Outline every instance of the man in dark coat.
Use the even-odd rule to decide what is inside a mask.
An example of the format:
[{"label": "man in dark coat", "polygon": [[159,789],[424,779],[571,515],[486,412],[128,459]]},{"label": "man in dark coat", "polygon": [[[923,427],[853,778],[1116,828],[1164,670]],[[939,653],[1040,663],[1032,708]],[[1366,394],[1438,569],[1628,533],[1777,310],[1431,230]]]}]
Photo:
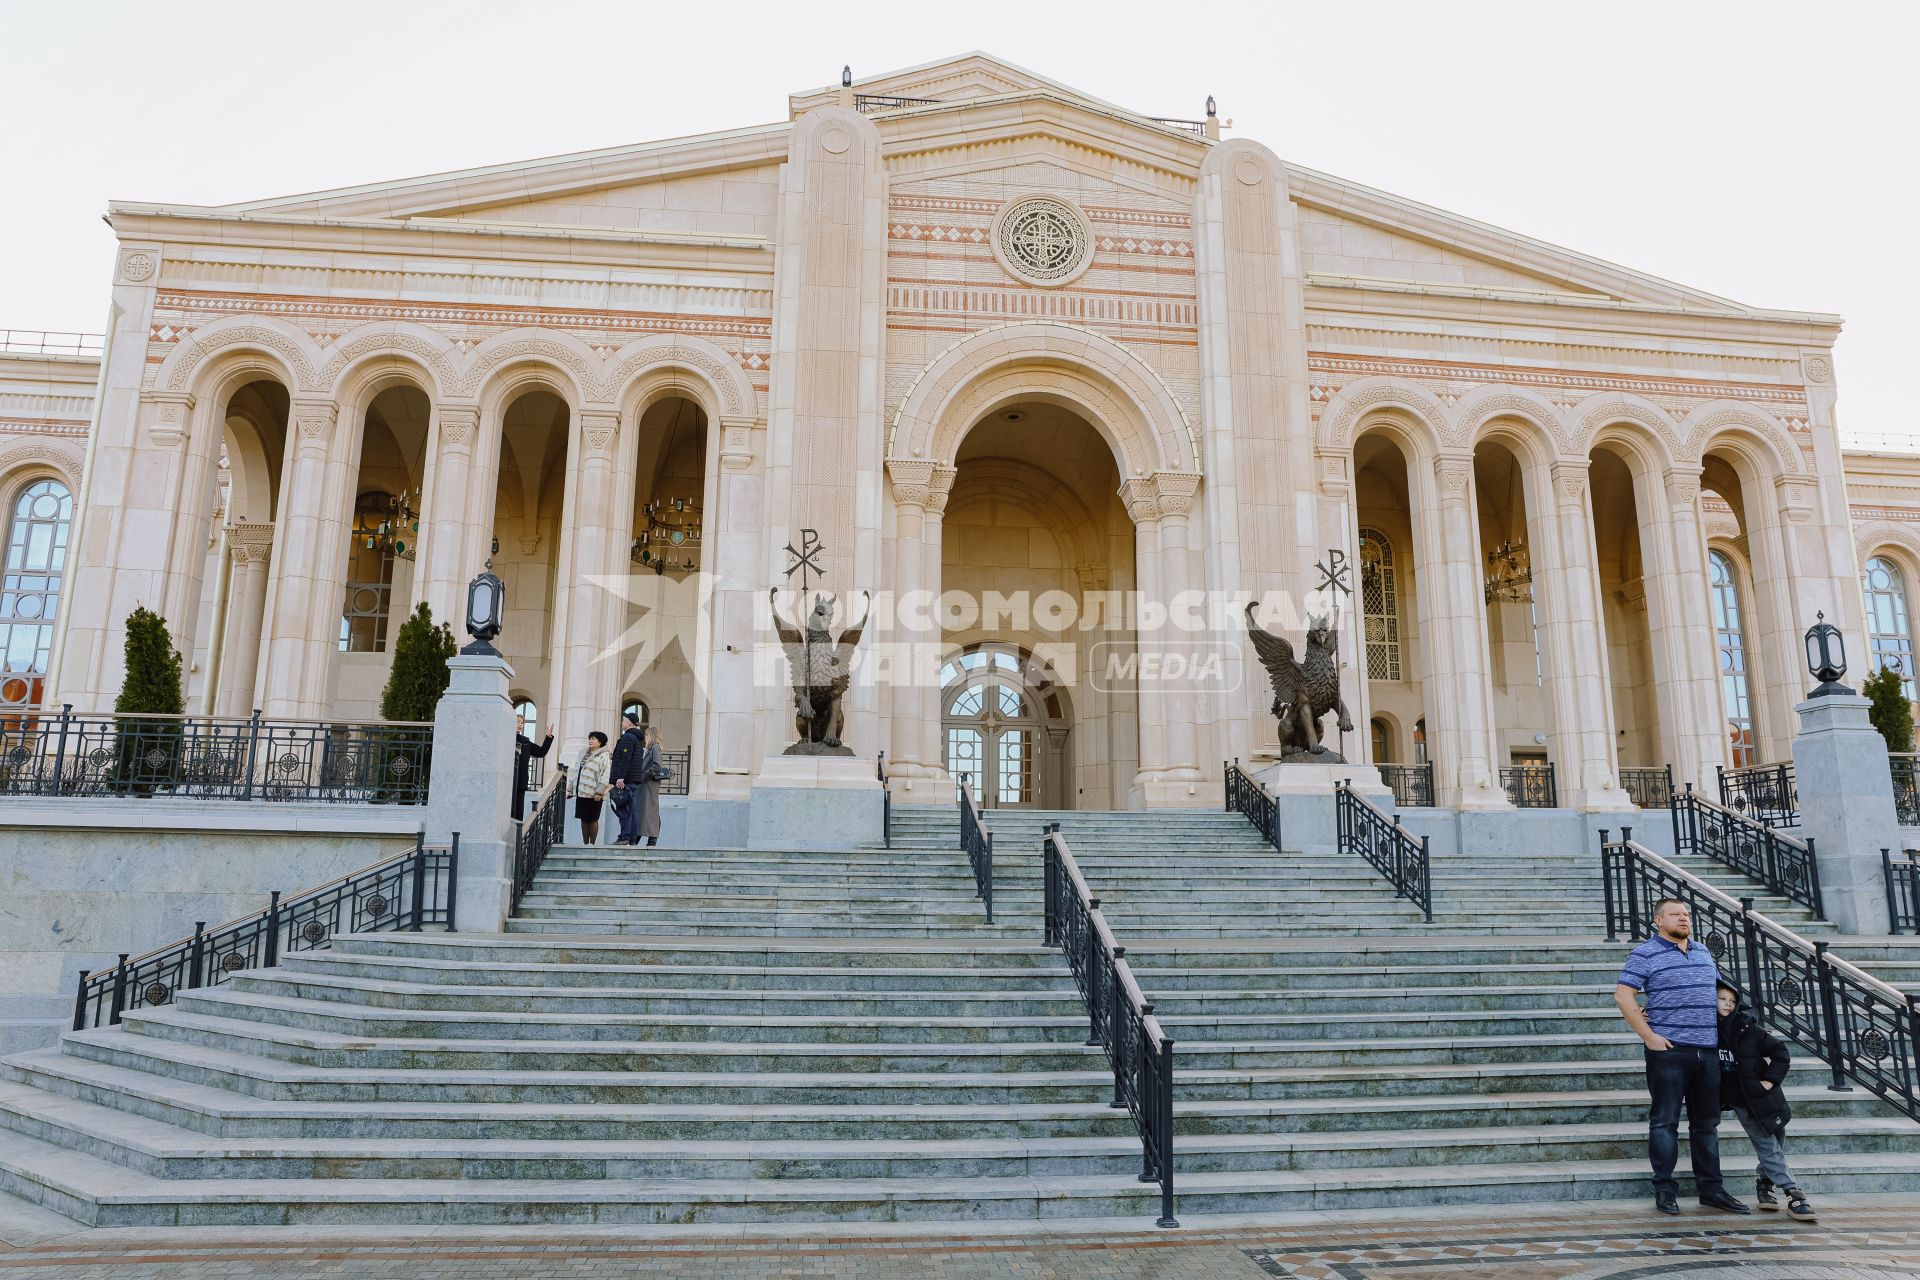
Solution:
[{"label": "man in dark coat", "polygon": [[619,836],[613,843],[617,845],[637,845],[639,841],[639,785],[645,778],[646,753],[644,739],[637,715],[630,711],[623,713],[621,734],[612,752],[609,800],[619,821]]},{"label": "man in dark coat", "polygon": [[1786,1165],[1783,1138],[1791,1113],[1782,1086],[1790,1070],[1790,1050],[1784,1041],[1763,1029],[1750,1012],[1740,1007],[1738,992],[1725,981],[1717,986],[1721,1075],[1720,1095],[1723,1108],[1734,1111],[1758,1156],[1757,1203],[1762,1211],[1778,1211],[1775,1189],[1787,1197],[1789,1215],[1800,1221],[1815,1221],[1815,1213]]},{"label": "man in dark coat", "polygon": [[515,744],[515,757],[513,769],[513,783],[510,802],[510,815],[516,822],[523,819],[524,796],[527,789],[531,758],[545,758],[555,738],[551,727],[538,747],[525,734],[525,715],[516,715]]}]

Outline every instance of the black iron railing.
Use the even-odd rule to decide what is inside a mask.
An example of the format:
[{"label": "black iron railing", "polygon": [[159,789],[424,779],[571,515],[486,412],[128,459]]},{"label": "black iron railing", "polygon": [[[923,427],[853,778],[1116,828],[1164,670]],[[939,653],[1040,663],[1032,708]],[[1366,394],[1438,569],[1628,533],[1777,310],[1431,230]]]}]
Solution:
[{"label": "black iron railing", "polygon": [[1670,808],[1673,795],[1671,765],[1662,767],[1622,767],[1619,771],[1620,784],[1639,809]]},{"label": "black iron railing", "polygon": [[1557,785],[1554,765],[1549,763],[1544,765],[1525,765],[1501,768],[1499,772],[1501,784],[1512,804],[1519,808],[1551,808],[1557,806]]},{"label": "black iron railing", "polygon": [[1276,851],[1282,851],[1281,824],[1277,800],[1254,778],[1243,770],[1237,759],[1223,765],[1225,810],[1245,815]]},{"label": "black iron railing", "polygon": [[283,954],[326,949],[342,933],[420,931],[433,925],[453,932],[459,836],[455,833],[449,846],[427,846],[420,837],[410,852],[372,865],[287,900],[275,890],[266,909],[209,929],[199,921],[192,936],[131,959],[126,952],[107,970],[80,972],[72,1025],[74,1030],[119,1024],[125,1011],[171,1004],[179,991],[219,985],[241,970],[275,967]]},{"label": "black iron railing", "polygon": [[1719,802],[1722,806],[1769,827],[1793,826],[1799,823],[1797,788],[1793,765],[1789,762],[1738,769],[1717,767]]},{"label": "black iron railing", "polygon": [[882,792],[882,826],[883,848],[891,849],[891,796],[885,764],[885,755],[883,750],[877,754],[876,768],[877,776]]},{"label": "black iron railing", "polygon": [[1063,950],[1089,1015],[1089,1044],[1103,1047],[1114,1074],[1113,1108],[1129,1110],[1142,1144],[1141,1182],[1159,1182],[1161,1193],[1160,1227],[1179,1226],[1174,1214],[1173,1043],[1159,1023],[1125,959],[1125,949],[1118,944],[1056,824],[1049,824],[1043,837],[1044,943]]},{"label": "black iron railing", "polygon": [[245,719],[74,712],[69,704],[56,713],[11,716],[0,734],[0,794],[67,798],[149,796],[244,801],[425,804],[428,792],[433,728],[429,723],[352,723],[267,719],[257,712]]},{"label": "black iron railing", "polygon": [[1768,890],[1809,908],[1817,917],[1824,914],[1814,841],[1811,837],[1803,842],[1697,794],[1690,783],[1675,796],[1671,810],[1676,854],[1696,853],[1712,859],[1764,884]]},{"label": "black iron railing", "polygon": [[1883,866],[1892,933],[1898,934],[1910,932],[1920,934],[1920,850],[1905,850],[1900,856],[1883,847]]},{"label": "black iron railing", "polygon": [[1383,781],[1393,793],[1396,805],[1400,807],[1432,807],[1436,804],[1433,762],[1428,761],[1420,764],[1398,764],[1386,763],[1377,765]]},{"label": "black iron railing", "polygon": [[[566,774],[561,770],[546,791],[541,794],[532,813],[515,825],[515,839],[512,905],[515,910],[531,886],[551,848],[564,841]],[[639,803],[637,797],[628,803]]]},{"label": "black iron railing", "polygon": [[854,99],[855,110],[861,112],[880,112],[934,104],[940,100],[889,95],[855,94]]},{"label": "black iron railing", "polygon": [[1912,754],[1894,754],[1889,757],[1897,818],[1901,825],[1920,826],[1920,758]]},{"label": "black iron railing", "polygon": [[669,777],[659,783],[660,795],[688,795],[690,786],[691,748],[684,748],[677,751],[662,751],[660,760],[670,771]]},{"label": "black iron railing", "polygon": [[1809,941],[1752,909],[1752,897],[1737,900],[1632,841],[1630,827],[1612,844],[1602,830],[1603,881],[1609,940],[1651,937],[1653,904],[1668,896],[1685,902],[1691,911],[1693,940],[1705,945],[1719,966],[1721,977],[1738,988],[1759,1022],[1806,1047],[1830,1067],[1832,1088],[1843,1092],[1855,1083],[1920,1121],[1920,1097],[1916,1097],[1916,1056],[1920,1054],[1920,996],[1909,996],[1829,952],[1826,940]]},{"label": "black iron railing", "polygon": [[1398,813],[1390,816],[1352,789],[1349,781],[1335,784],[1337,849],[1342,853],[1358,853],[1393,885],[1396,897],[1408,899],[1422,910],[1427,923],[1433,920],[1430,871],[1430,837],[1415,838],[1401,826]]},{"label": "black iron railing", "polygon": [[1149,117],[1153,122],[1168,128],[1204,137],[1208,136],[1207,121],[1178,118]]},{"label": "black iron railing", "polygon": [[993,838],[967,779],[963,776],[957,790],[961,845],[969,861],[976,883],[976,895],[984,902],[987,923],[993,923],[994,868]]}]

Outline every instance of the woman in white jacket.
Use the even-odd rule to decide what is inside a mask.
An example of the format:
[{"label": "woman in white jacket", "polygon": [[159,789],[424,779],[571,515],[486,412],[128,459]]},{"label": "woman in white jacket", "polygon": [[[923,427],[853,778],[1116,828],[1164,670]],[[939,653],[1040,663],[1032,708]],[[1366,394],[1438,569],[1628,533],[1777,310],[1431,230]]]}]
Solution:
[{"label": "woman in white jacket", "polygon": [[597,843],[602,807],[610,787],[611,758],[607,736],[599,731],[592,731],[573,775],[573,792],[575,799],[575,815],[580,824],[583,843],[590,846]]}]

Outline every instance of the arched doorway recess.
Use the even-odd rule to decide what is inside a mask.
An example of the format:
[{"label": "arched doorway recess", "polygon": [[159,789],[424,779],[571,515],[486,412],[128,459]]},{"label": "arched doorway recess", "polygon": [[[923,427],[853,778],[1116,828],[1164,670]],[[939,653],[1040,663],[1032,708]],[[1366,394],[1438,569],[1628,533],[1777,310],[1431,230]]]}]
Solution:
[{"label": "arched doorway recess", "polygon": [[957,780],[969,780],[984,807],[1071,809],[1071,721],[1064,691],[1028,652],[1007,644],[985,643],[971,646],[946,661],[941,670],[941,735],[947,771]]}]

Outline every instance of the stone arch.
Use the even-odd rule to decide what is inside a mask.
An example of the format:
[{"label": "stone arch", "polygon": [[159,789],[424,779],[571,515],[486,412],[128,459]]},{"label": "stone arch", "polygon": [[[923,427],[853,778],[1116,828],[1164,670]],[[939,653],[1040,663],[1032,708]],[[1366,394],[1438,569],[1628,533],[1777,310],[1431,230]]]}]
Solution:
[{"label": "stone arch", "polygon": [[1567,414],[1577,428],[1573,452],[1581,456],[1590,455],[1600,435],[1605,432],[1619,433],[1624,428],[1633,429],[1634,433],[1652,441],[1658,451],[1662,470],[1671,468],[1683,454],[1682,438],[1672,417],[1657,405],[1639,396],[1614,392],[1601,392],[1583,399]]},{"label": "stone arch", "polygon": [[[1455,443],[1471,449],[1500,420],[1522,423],[1537,433],[1540,447],[1531,450],[1542,462],[1573,452],[1578,435],[1559,410],[1541,394],[1521,388],[1497,384],[1474,386],[1454,407]],[[1514,438],[1526,438],[1524,432],[1512,432]]]},{"label": "stone arch", "polygon": [[[1091,535],[1097,527],[1093,514],[1071,487],[1052,476],[1012,459],[981,458],[968,462],[966,473],[970,482],[986,482],[996,492],[1024,505],[1033,513],[1059,517],[1058,528],[1072,546],[1078,565],[1091,564],[1104,557],[1105,551]],[[1044,474],[1050,483],[1046,487],[1036,482],[1036,478]]]},{"label": "stone arch", "polygon": [[916,377],[896,413],[888,445],[889,457],[930,458],[950,465],[961,438],[991,408],[1017,399],[1055,399],[1085,416],[1108,441],[1124,476],[1141,476],[1157,470],[1199,471],[1199,452],[1193,428],[1164,383],[1143,361],[1111,340],[1077,327],[1055,322],[1017,322],[974,333],[945,349]]},{"label": "stone arch", "polygon": [[1760,408],[1723,398],[1697,406],[1680,425],[1686,461],[1702,461],[1708,452],[1729,441],[1760,477],[1771,479],[1787,476],[1805,477],[1809,474],[1802,452],[1783,424]]},{"label": "stone arch", "polygon": [[639,339],[615,351],[606,361],[592,389],[592,399],[600,403],[630,405],[636,415],[664,394],[681,394],[700,402],[710,418],[761,416],[756,391],[736,361],[712,342],[694,335],[654,334]]},{"label": "stone arch", "polygon": [[523,327],[492,336],[478,345],[448,390],[449,399],[490,401],[499,398],[502,386],[525,382],[527,370],[545,370],[545,380],[577,411],[593,401],[592,390],[598,386],[600,361],[580,339],[560,331]]},{"label": "stone arch", "polygon": [[1897,563],[1906,577],[1910,599],[1910,610],[1920,606],[1920,529],[1888,521],[1875,521],[1855,527],[1856,572],[1864,576],[1867,561],[1876,556],[1885,556]]},{"label": "stone arch", "polygon": [[273,317],[248,315],[221,318],[198,329],[170,353],[154,375],[153,388],[200,393],[208,378],[201,366],[217,355],[239,351],[257,354],[273,367],[290,393],[318,391],[319,352],[311,337],[291,324]]},{"label": "stone arch", "polygon": [[0,504],[5,503],[24,483],[43,478],[54,478],[62,482],[73,496],[77,507],[85,456],[79,446],[64,442],[25,440],[0,446]]},{"label": "stone arch", "polygon": [[350,331],[329,350],[317,381],[333,399],[343,404],[356,400],[379,367],[412,369],[414,379],[433,402],[439,403],[456,376],[452,360],[453,347],[443,336],[422,325],[404,321],[373,322]]},{"label": "stone arch", "polygon": [[1383,375],[1361,378],[1345,386],[1330,401],[1320,415],[1317,442],[1322,449],[1347,454],[1359,432],[1356,427],[1363,415],[1371,419],[1382,410],[1399,409],[1391,418],[1405,426],[1410,423],[1417,429],[1408,439],[1420,438],[1429,456],[1440,451],[1453,433],[1453,419],[1438,399],[1415,383]]}]

